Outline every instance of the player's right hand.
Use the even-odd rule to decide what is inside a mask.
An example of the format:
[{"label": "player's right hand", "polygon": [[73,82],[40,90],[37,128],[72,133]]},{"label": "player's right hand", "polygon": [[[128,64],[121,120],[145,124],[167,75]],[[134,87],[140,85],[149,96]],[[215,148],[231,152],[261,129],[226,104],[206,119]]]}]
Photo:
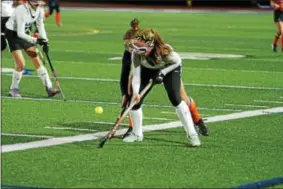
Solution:
[{"label": "player's right hand", "polygon": [[140,95],[138,93],[134,93],[132,96],[132,102],[135,102],[136,104],[140,102]]}]

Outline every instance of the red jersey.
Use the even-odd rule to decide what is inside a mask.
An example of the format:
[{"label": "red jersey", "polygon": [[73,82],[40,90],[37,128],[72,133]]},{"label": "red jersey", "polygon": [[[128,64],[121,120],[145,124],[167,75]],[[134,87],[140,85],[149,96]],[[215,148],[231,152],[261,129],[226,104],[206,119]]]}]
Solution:
[{"label": "red jersey", "polygon": [[279,4],[283,4],[283,0],[273,0],[273,2],[279,5]]}]

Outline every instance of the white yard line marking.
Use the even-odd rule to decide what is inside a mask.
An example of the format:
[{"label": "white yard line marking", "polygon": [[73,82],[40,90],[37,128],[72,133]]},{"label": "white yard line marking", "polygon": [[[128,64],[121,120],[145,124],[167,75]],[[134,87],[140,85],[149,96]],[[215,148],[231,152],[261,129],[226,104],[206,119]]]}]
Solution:
[{"label": "white yard line marking", "polygon": [[171,112],[165,111],[161,111],[162,114],[169,114],[176,115],[176,112]]},{"label": "white yard line marking", "polygon": [[153,117],[143,117],[143,119],[154,120],[167,120],[168,121],[173,119],[164,118],[154,117]]},{"label": "white yard line marking", "polygon": [[[43,101],[60,102],[66,102],[79,103],[94,104],[98,104],[115,105],[119,104],[121,103],[113,102],[98,101],[84,100],[78,100],[68,99],[65,101],[60,100],[58,99],[44,98],[40,98],[24,97],[18,98],[6,96],[2,96],[1,98],[3,99],[20,100],[26,100],[39,101]],[[198,107],[198,109],[202,110],[219,111],[224,111],[239,112],[243,110],[235,109],[228,109],[222,108],[224,109],[218,108],[210,108]],[[174,108],[170,105],[164,105],[148,104],[144,104],[144,106],[149,107],[155,107],[170,108]]]},{"label": "white yard line marking", "polygon": [[283,90],[283,88],[271,87],[263,87],[247,86],[231,85],[225,85],[209,84],[200,84],[188,83],[183,84],[186,86],[200,86],[209,87],[222,88],[226,88],[243,89],[247,89],[264,90]]},{"label": "white yard line marking", "polygon": [[[175,112],[161,111],[161,114],[167,114],[176,115],[176,112]],[[203,117],[205,117],[210,116],[210,114],[199,114]]]},{"label": "white yard line marking", "polygon": [[[181,69],[188,70],[195,70],[206,71],[210,71],[233,72],[253,73],[275,74],[282,74],[283,72],[283,71],[270,71],[254,70],[250,70],[232,69],[212,68],[203,68],[189,67],[185,66]],[[65,64],[63,63],[70,64],[90,64],[94,65],[113,66],[120,66],[120,63],[114,62],[109,62],[105,63],[99,62],[90,62],[74,61],[70,61],[56,60],[56,63]],[[122,53],[112,52],[98,52],[90,51],[90,53],[95,54],[120,54]],[[109,58],[109,60],[119,60],[123,58],[121,57],[111,57],[113,58]],[[76,50],[64,50],[67,52],[79,52]],[[13,61],[13,59],[9,58],[5,58],[5,60]],[[281,62],[281,60],[273,60],[273,62]],[[15,70],[12,68],[6,68],[4,69]],[[248,59],[244,59],[242,60],[246,60]],[[257,60],[260,61],[261,59]],[[86,51],[81,51],[84,52]]]},{"label": "white yard line marking", "polygon": [[255,107],[264,108],[268,108],[268,106],[252,105],[238,104],[225,104],[225,106],[235,106],[248,107]]},{"label": "white yard line marking", "polygon": [[6,136],[10,136],[23,137],[27,137],[42,138],[55,138],[53,136],[39,135],[24,134],[9,133],[2,133],[1,135]]},{"label": "white yard line marking", "polygon": [[231,72],[236,72],[251,73],[257,73],[272,74],[282,74],[283,72],[277,71],[269,71],[253,70],[245,70],[229,69],[213,68],[202,68],[186,67],[181,68],[184,69],[194,70],[209,71],[216,71]]},{"label": "white yard line marking", "polygon": [[259,102],[266,103],[270,103],[283,104],[283,102],[281,101],[270,101],[258,100],[254,100],[254,102]]},{"label": "white yard line marking", "polygon": [[90,129],[82,128],[68,127],[53,127],[45,126],[47,127],[43,127],[47,129],[62,130],[67,130],[82,131],[93,131],[94,132],[98,130]]},{"label": "white yard line marking", "polygon": [[[81,135],[65,137],[54,138],[45,140],[31,142],[14,144],[2,145],[2,153],[31,149],[58,145],[71,143],[75,142],[79,142],[100,139],[98,138],[103,137],[109,132],[107,131],[105,132],[101,132]],[[246,111],[238,113],[235,113],[224,115],[215,116],[206,118],[206,122],[215,122],[222,121],[231,120],[250,117],[268,114],[279,113],[283,113],[283,107],[276,107],[278,108],[264,109],[250,111]],[[152,131],[161,130],[180,127],[182,125],[180,121],[173,121],[175,122],[170,122],[162,124],[159,124],[147,125],[143,127],[143,131],[145,132]],[[127,129],[119,129],[121,130],[117,130],[116,135],[123,135]]]},{"label": "white yard line marking", "polygon": [[[282,90],[283,92],[283,88],[271,87],[263,87],[249,86],[231,85],[226,85],[210,84],[206,84],[188,83],[183,84],[186,86],[200,86],[205,87],[222,88],[226,88],[243,89],[247,89],[264,90]],[[75,80],[93,81],[113,82],[119,82],[119,80],[118,79],[102,78],[95,78],[77,77],[68,77],[60,76],[62,77],[58,77],[58,79]],[[38,76],[30,75],[26,75],[23,77],[38,78]],[[11,74],[4,74],[1,76],[11,76]]]}]

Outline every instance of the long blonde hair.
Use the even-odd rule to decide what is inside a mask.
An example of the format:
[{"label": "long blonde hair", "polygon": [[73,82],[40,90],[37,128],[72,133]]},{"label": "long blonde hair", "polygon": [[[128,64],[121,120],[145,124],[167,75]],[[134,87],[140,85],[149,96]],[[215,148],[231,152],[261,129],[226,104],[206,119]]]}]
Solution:
[{"label": "long blonde hair", "polygon": [[151,31],[154,35],[154,47],[152,51],[152,52],[154,56],[155,62],[158,64],[167,56],[172,52],[172,48],[165,43],[163,39],[162,39],[157,31],[153,29],[151,29]]}]

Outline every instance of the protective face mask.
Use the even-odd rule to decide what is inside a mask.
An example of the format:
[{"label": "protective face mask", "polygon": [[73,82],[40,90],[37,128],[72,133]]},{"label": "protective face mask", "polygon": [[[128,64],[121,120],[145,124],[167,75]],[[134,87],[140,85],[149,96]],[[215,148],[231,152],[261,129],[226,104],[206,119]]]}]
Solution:
[{"label": "protective face mask", "polygon": [[132,44],[133,50],[133,52],[137,54],[144,55],[148,49],[150,47],[148,46],[138,47],[134,44]]}]

